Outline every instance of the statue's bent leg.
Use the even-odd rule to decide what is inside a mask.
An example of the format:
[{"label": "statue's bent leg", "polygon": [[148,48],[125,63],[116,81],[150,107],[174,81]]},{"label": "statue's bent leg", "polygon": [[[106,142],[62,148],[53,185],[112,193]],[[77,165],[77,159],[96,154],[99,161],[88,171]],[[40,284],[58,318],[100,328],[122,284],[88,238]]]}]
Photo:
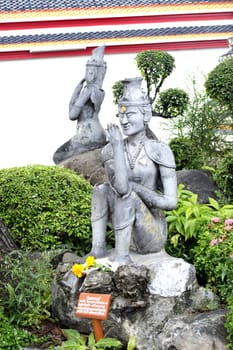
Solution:
[{"label": "statue's bent leg", "polygon": [[134,204],[130,194],[130,196],[126,198],[122,198],[116,197],[114,203],[114,207],[113,222],[115,237],[115,248],[114,261],[120,264],[126,264],[132,261],[129,254],[131,239],[133,226],[135,218],[135,213]]},{"label": "statue's bent leg", "polygon": [[108,204],[108,197],[109,187],[107,184],[95,185],[92,192],[92,200],[91,204],[92,210],[91,216],[92,228],[92,247],[91,252],[87,255],[92,255],[96,258],[100,258],[106,256],[106,228],[109,215]]},{"label": "statue's bent leg", "polygon": [[164,247],[166,243],[167,237],[167,226],[164,214],[162,210],[158,209],[149,209],[141,200],[134,192],[136,207],[135,223],[133,229],[133,236],[134,250],[140,254],[144,254],[155,253],[161,251]]}]

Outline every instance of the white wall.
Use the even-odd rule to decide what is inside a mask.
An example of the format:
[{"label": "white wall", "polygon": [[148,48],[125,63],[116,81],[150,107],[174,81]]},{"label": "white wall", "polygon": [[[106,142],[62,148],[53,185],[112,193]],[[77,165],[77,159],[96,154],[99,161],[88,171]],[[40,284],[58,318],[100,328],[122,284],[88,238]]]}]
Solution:
[{"label": "white wall", "polygon": [[[73,57],[69,58],[44,59],[36,60],[0,61],[1,78],[0,83],[0,147],[1,151],[0,162],[0,168],[4,168],[32,164],[43,164],[48,165],[53,164],[52,157],[57,148],[73,136],[75,132],[75,122],[71,122],[68,117],[68,106],[71,95],[75,87],[84,75],[86,62],[89,57]],[[187,84],[194,73],[203,87],[203,75],[207,73],[218,64],[219,56],[227,51],[223,49],[209,49],[205,50],[174,51],[169,52],[175,57],[176,69],[167,80],[165,87],[178,87],[187,90]],[[105,127],[108,122],[116,121],[115,116],[116,108],[112,101],[112,85],[118,80],[128,77],[141,76],[134,61],[136,54],[124,54],[120,55],[104,55],[107,63],[107,72],[103,86],[106,94],[100,114],[101,123]],[[160,119],[152,118],[151,127],[160,139],[166,140],[166,135],[162,129]]]}]

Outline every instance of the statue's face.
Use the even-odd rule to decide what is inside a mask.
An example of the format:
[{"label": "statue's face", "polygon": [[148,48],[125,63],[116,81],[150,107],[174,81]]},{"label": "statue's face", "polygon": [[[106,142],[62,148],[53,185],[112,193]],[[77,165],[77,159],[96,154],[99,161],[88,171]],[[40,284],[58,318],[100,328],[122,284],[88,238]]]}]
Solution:
[{"label": "statue's face", "polygon": [[128,136],[137,134],[145,129],[144,120],[144,119],[143,115],[139,108],[135,106],[132,106],[126,107],[123,106],[119,108],[119,112],[118,115],[121,127],[124,134]]},{"label": "statue's face", "polygon": [[86,69],[86,73],[85,78],[87,83],[93,83],[95,81],[96,77],[96,68],[93,66],[87,66]]}]

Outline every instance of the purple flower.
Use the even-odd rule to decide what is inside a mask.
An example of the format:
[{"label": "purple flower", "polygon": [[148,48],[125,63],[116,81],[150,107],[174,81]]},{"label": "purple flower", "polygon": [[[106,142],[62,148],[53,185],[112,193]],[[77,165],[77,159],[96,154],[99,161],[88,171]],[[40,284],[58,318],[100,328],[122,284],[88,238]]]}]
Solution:
[{"label": "purple flower", "polygon": [[226,219],[224,223],[225,225],[226,226],[233,225],[233,219]]},{"label": "purple flower", "polygon": [[219,217],[214,217],[210,220],[212,221],[210,222],[217,223],[220,221]]},{"label": "purple flower", "polygon": [[232,226],[231,225],[227,225],[223,228],[225,228],[225,230],[229,232],[232,228]]}]

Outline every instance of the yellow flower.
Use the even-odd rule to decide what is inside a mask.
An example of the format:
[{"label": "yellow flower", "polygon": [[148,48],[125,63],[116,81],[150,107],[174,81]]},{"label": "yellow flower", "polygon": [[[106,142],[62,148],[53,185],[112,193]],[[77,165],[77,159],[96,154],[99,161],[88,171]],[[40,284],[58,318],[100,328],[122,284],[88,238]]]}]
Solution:
[{"label": "yellow flower", "polygon": [[71,267],[73,268],[71,269],[73,274],[77,277],[80,278],[84,276],[84,266],[81,264],[75,264]]},{"label": "yellow flower", "polygon": [[87,269],[88,269],[93,266],[94,266],[95,262],[95,260],[94,256],[88,256],[86,259],[85,265]]}]

